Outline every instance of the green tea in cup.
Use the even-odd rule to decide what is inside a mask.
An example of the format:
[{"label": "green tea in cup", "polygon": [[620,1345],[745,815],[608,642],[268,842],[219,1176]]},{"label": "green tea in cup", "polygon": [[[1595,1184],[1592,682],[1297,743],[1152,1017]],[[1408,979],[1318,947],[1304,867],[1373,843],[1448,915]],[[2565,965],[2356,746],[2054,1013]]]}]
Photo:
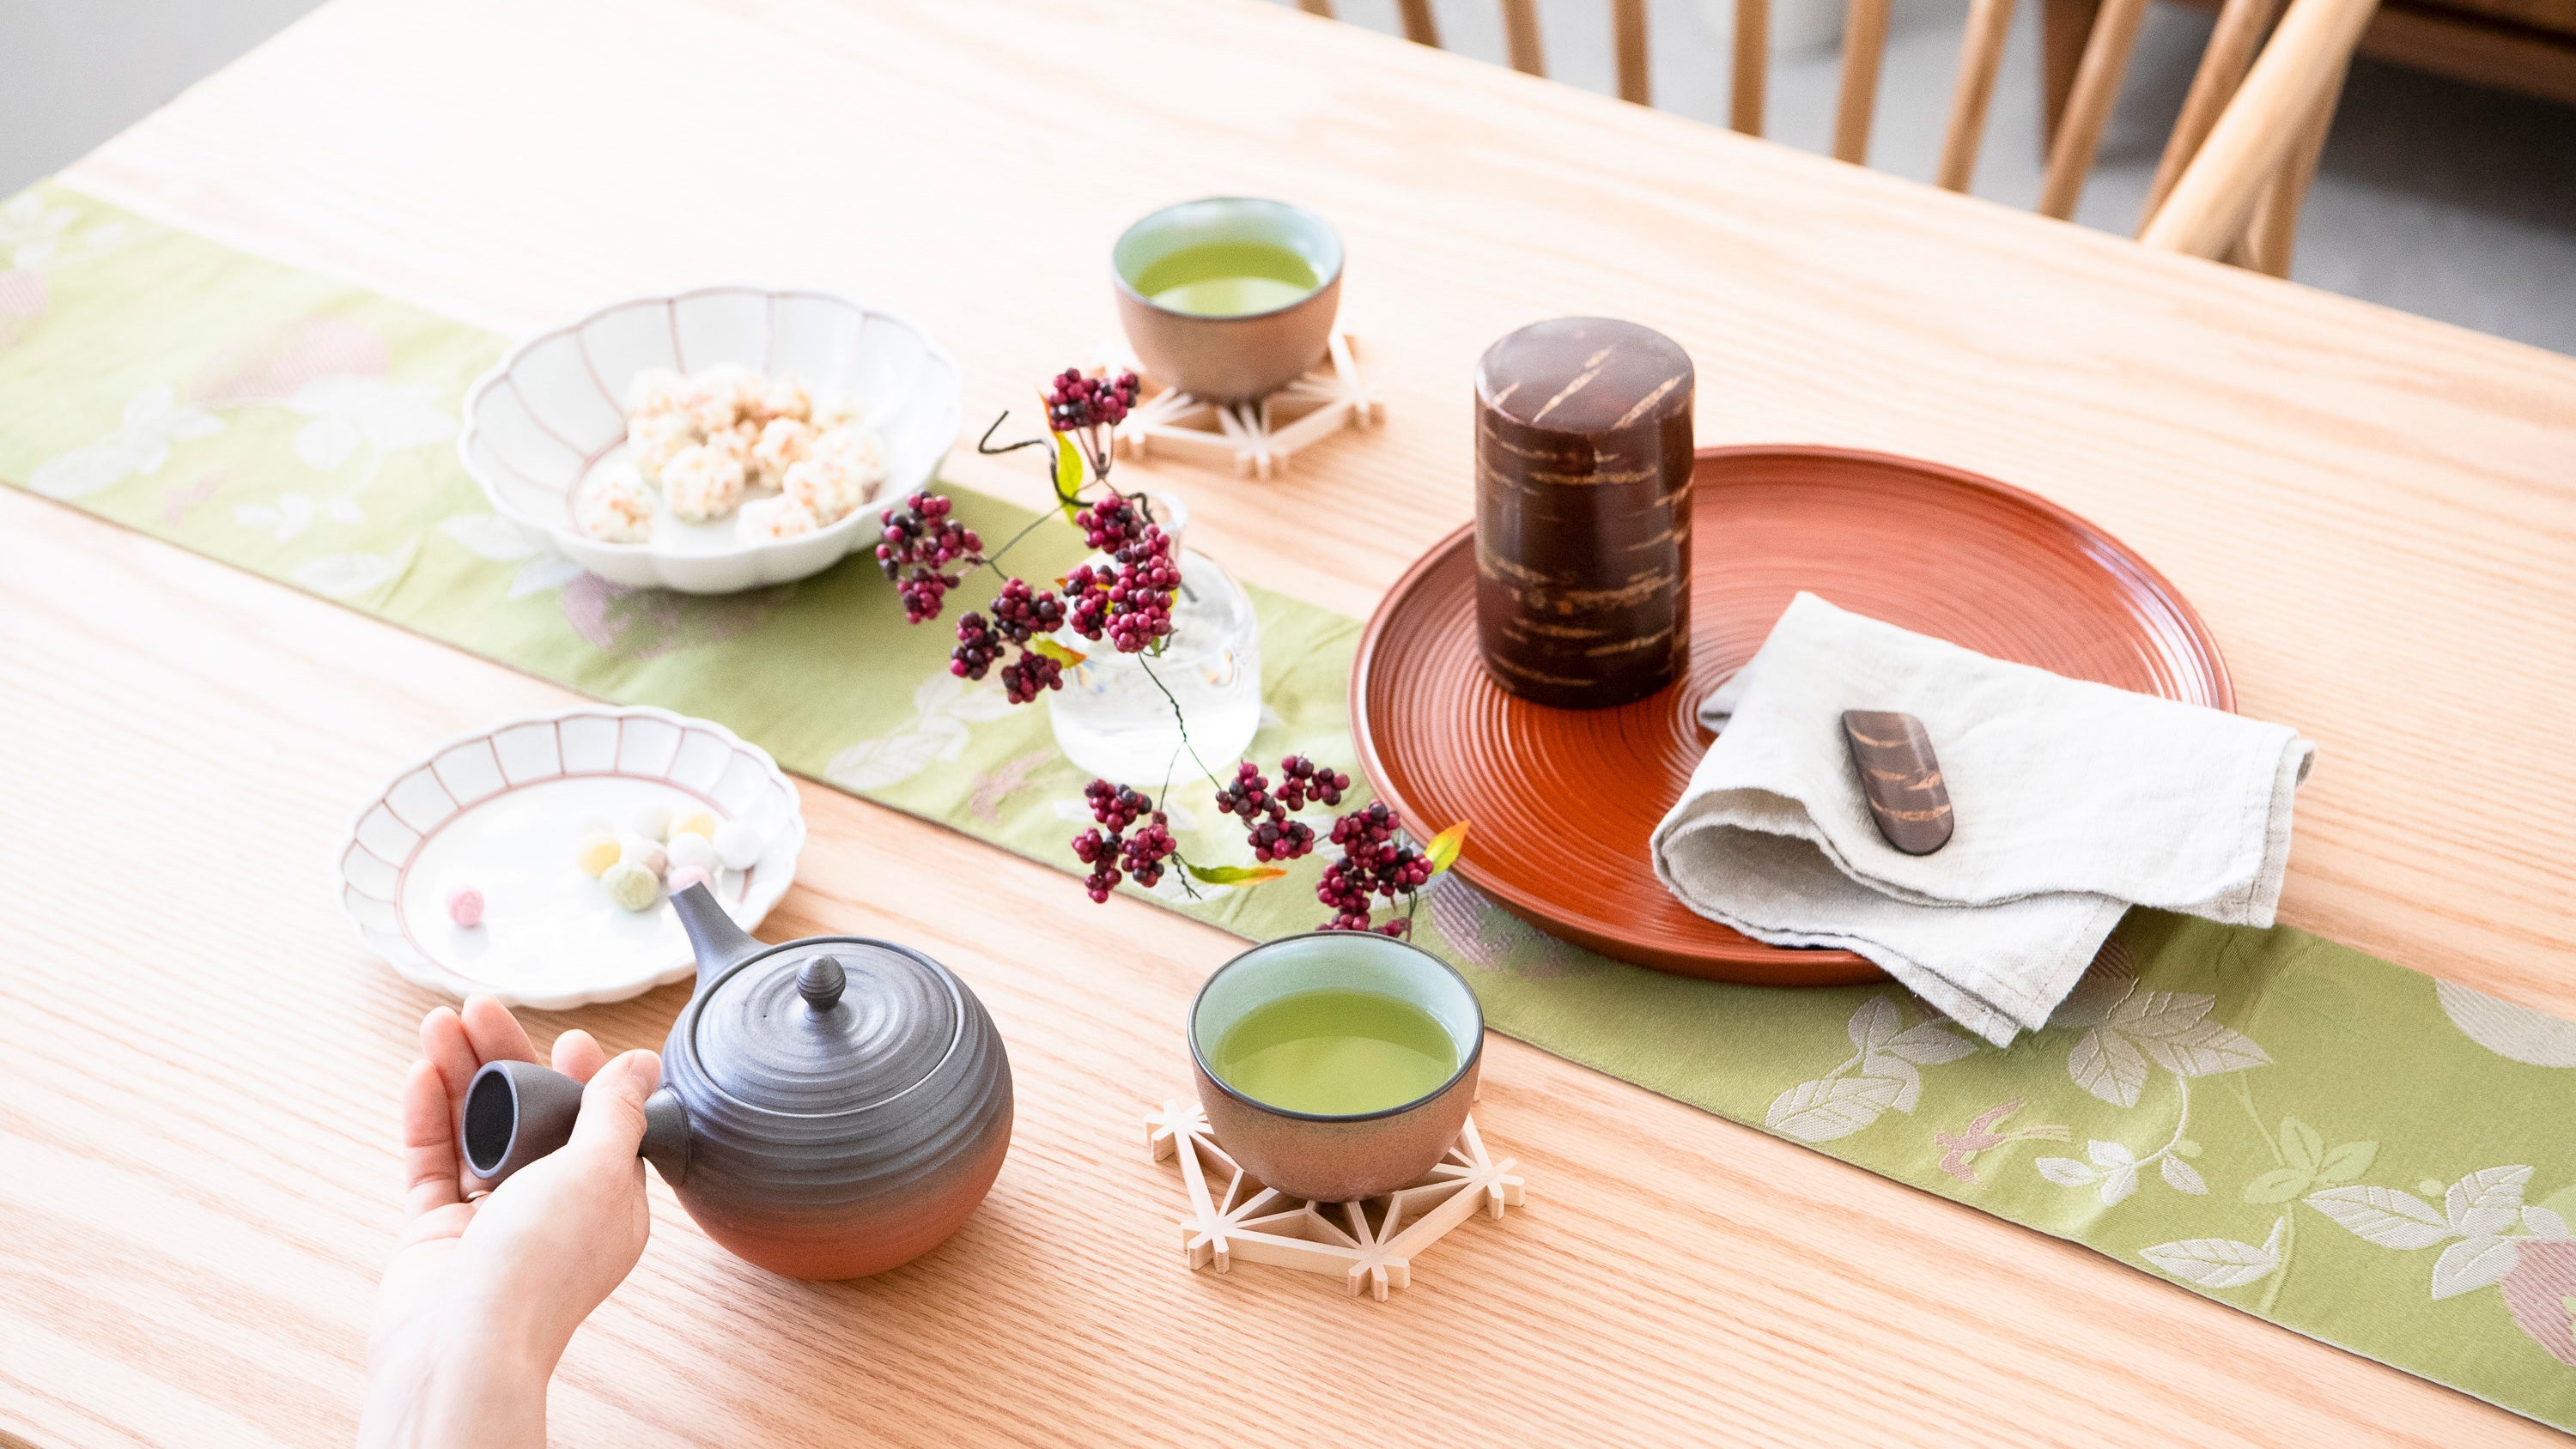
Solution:
[{"label": "green tea in cup", "polygon": [[1211,1055],[1215,1074],[1232,1088],[1258,1101],[1293,1111],[1336,1116],[1368,1113],[1398,1107],[1433,1094],[1457,1072],[1458,1053],[1450,1030],[1423,1008],[1397,997],[1365,990],[1329,987],[1277,997],[1252,1009],[1224,1032]]},{"label": "green tea in cup", "polygon": [[1199,1100],[1218,1143],[1254,1180],[1280,1192],[1318,1202],[1345,1202],[1378,1195],[1423,1179],[1457,1141],[1479,1081],[1484,1016],[1473,991],[1455,969],[1418,948],[1381,934],[1344,931],[1291,936],[1252,947],[1213,972],[1190,1009],[1187,1032]]},{"label": "green tea in cup", "polygon": [[1295,303],[1315,291],[1321,280],[1306,257],[1286,246],[1262,240],[1216,240],[1187,246],[1162,256],[1140,269],[1135,288],[1156,305],[1197,316],[1232,317],[1272,311]]},{"label": "green tea in cup", "polygon": [[1111,249],[1111,270],[1122,327],[1149,379],[1203,401],[1241,403],[1269,395],[1324,362],[1338,304],[1344,257],[1341,238],[1322,218],[1300,207],[1261,198],[1215,197],[1183,202],[1157,210],[1128,227]]}]

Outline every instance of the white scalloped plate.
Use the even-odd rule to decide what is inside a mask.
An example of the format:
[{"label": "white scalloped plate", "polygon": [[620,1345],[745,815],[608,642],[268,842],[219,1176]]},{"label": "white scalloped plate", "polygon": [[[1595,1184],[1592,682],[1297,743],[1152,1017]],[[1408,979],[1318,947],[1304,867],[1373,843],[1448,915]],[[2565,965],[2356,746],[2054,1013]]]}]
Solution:
[{"label": "white scalloped plate", "polygon": [[[487,991],[507,1005],[549,1010],[622,1000],[694,973],[692,954],[667,900],[644,913],[626,912],[572,862],[577,840],[596,821],[622,822],[646,805],[708,809],[720,820],[745,820],[764,834],[764,853],[748,871],[722,870],[712,887],[743,930],[754,929],[789,888],[805,836],[798,793],[767,753],[714,723],[645,707],[590,706],[511,722],[455,741],[401,773],[360,814],[339,859],[342,902],[365,944],[407,978],[453,996]],[[458,885],[473,885],[487,900],[482,924],[462,929],[449,920],[445,898]]]},{"label": "white scalloped plate", "polygon": [[[703,594],[727,593],[804,578],[875,542],[883,508],[928,480],[959,437],[963,371],[925,333],[897,315],[818,291],[713,285],[677,294],[630,298],[522,342],[468,389],[458,454],[495,509],[533,538],[613,583]],[[871,503],[808,535],[752,542],[738,539],[733,522],[693,526],[658,519],[651,542],[624,545],[586,537],[573,526],[572,497],[584,480],[601,471],[626,473],[624,398],[633,377],[648,367],[693,372],[726,362],[801,378],[822,398],[851,403],[885,442],[889,473]]]}]

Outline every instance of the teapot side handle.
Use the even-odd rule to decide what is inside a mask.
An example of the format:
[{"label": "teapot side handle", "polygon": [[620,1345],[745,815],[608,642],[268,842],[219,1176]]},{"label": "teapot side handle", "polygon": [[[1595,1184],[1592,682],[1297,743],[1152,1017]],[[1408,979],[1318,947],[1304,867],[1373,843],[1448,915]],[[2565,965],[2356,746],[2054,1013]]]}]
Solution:
[{"label": "teapot side handle", "polygon": [[654,1092],[645,1103],[646,1129],[639,1148],[639,1156],[654,1166],[669,1186],[678,1187],[688,1178],[690,1138],[687,1114],[677,1094],[666,1086]]}]

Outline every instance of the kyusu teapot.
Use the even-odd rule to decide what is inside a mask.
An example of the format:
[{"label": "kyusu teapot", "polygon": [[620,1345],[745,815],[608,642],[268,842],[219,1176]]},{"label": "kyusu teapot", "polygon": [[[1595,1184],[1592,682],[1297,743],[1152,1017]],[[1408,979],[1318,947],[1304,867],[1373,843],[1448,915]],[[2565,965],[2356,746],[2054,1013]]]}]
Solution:
[{"label": "kyusu teapot", "polygon": [[[889,942],[824,936],[765,947],[741,931],[701,884],[671,897],[698,961],[697,986],[662,1048],[663,1085],[648,1101],[642,1151],[709,1237],[757,1266],[798,1279],[842,1279],[876,1273],[908,1261],[947,1238],[985,1197],[1003,1162],[1013,1125],[1013,1093],[1004,1045],[987,1012],[965,984],[926,955]],[[492,1062],[472,1078],[462,1116],[466,1167],[477,1178],[493,1184],[568,1141],[583,1089],[573,1079],[526,1062]]]}]

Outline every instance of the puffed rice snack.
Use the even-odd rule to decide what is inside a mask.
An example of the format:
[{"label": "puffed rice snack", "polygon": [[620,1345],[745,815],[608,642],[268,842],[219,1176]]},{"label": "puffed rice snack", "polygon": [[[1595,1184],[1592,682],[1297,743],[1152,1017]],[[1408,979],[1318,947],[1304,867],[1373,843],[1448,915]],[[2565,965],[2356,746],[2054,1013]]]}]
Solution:
[{"label": "puffed rice snack", "polygon": [[757,396],[762,386],[761,376],[741,363],[720,363],[697,374],[692,378],[693,395],[689,401],[689,417],[703,433],[710,435],[730,429],[742,418],[747,401]]},{"label": "puffed rice snack", "polygon": [[751,451],[752,472],[760,485],[772,488],[783,487],[787,469],[808,457],[819,434],[809,424],[794,417],[781,416],[771,419],[762,429]]},{"label": "puffed rice snack", "polygon": [[742,501],[747,478],[741,461],[728,446],[709,443],[691,446],[680,451],[661,471],[659,481],[666,500],[675,516],[687,522],[703,522],[726,516]]},{"label": "puffed rice snack", "polygon": [[805,506],[790,497],[778,496],[744,503],[738,514],[737,531],[742,540],[753,542],[797,537],[813,533],[824,525]]},{"label": "puffed rice snack", "polygon": [[640,483],[618,475],[598,474],[585,484],[576,500],[576,525],[585,536],[613,543],[642,543],[649,538],[655,505]]},{"label": "puffed rice snack", "polygon": [[631,417],[627,430],[629,459],[647,482],[657,481],[664,467],[681,451],[699,442],[699,434],[686,415],[678,412],[662,412]]},{"label": "puffed rice snack", "polygon": [[834,454],[850,467],[864,489],[871,493],[886,477],[889,471],[881,436],[872,429],[846,424],[826,431],[815,440],[814,452]]},{"label": "puffed rice snack", "polygon": [[818,521],[828,524],[847,515],[866,500],[867,489],[859,473],[842,453],[820,451],[787,469],[783,495],[808,510]]},{"label": "puffed rice snack", "polygon": [[812,402],[806,386],[792,375],[781,374],[760,380],[758,386],[746,392],[744,413],[751,421],[764,425],[777,419],[791,419],[800,422],[808,422],[812,415]]},{"label": "puffed rice snack", "polygon": [[673,369],[654,367],[638,372],[629,385],[625,411],[630,419],[655,416],[681,411],[690,392],[689,379]]}]

